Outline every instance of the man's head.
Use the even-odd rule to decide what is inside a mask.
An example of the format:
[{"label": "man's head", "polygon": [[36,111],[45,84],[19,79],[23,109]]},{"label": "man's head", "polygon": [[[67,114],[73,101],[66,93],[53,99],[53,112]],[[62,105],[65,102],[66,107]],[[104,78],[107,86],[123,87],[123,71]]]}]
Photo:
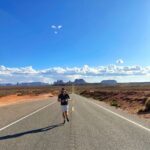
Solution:
[{"label": "man's head", "polygon": [[62,94],[65,94],[66,93],[66,89],[64,88],[62,88],[61,91]]}]

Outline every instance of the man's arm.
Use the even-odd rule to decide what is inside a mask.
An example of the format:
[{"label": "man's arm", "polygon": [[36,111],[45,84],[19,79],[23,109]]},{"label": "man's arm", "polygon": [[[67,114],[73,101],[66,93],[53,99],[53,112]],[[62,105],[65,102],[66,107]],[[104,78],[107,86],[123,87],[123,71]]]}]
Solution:
[{"label": "man's arm", "polygon": [[61,101],[60,96],[59,94],[57,101],[58,100],[59,103]]},{"label": "man's arm", "polygon": [[67,94],[68,100],[71,100],[70,96],[68,95],[70,94]]}]

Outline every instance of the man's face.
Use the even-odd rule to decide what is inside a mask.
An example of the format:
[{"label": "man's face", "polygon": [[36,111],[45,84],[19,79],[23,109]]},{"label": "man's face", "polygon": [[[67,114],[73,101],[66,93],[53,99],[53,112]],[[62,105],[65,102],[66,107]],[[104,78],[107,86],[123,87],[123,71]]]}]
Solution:
[{"label": "man's face", "polygon": [[66,90],[62,90],[62,93],[65,94],[66,92]]}]

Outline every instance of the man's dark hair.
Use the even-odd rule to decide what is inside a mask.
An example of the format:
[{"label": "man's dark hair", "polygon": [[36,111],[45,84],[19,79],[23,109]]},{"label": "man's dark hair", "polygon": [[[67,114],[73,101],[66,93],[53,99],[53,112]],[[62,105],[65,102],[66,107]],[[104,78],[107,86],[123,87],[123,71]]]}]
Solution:
[{"label": "man's dark hair", "polygon": [[63,91],[66,89],[64,88],[60,89]]}]

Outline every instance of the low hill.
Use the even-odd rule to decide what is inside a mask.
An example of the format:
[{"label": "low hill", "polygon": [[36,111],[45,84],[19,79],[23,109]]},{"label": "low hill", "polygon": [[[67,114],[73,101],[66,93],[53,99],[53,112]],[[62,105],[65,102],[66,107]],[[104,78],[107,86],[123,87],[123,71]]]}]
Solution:
[{"label": "low hill", "polygon": [[101,81],[101,84],[104,85],[108,85],[112,86],[113,85],[117,85],[117,81],[115,80],[105,80]]},{"label": "low hill", "polygon": [[76,79],[74,82],[74,84],[86,84],[86,81],[83,79]]}]

